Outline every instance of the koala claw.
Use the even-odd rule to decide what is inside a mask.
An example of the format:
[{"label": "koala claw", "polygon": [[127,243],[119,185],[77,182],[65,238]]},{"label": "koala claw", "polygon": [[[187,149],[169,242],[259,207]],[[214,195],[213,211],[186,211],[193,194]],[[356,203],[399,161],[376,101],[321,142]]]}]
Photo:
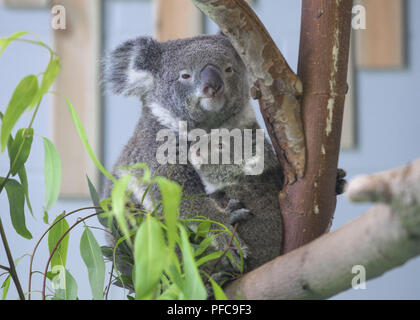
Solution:
[{"label": "koala claw", "polygon": [[246,221],[251,218],[253,217],[253,213],[244,207],[244,206],[240,201],[233,199],[231,199],[228,204],[226,208],[226,211],[230,214],[230,218],[229,222],[233,225],[240,222]]},{"label": "koala claw", "polygon": [[343,194],[344,192],[345,187],[347,183],[347,180],[343,179],[346,177],[346,171],[342,169],[338,168],[340,169],[337,169],[336,188],[335,190],[337,195]]},{"label": "koala claw", "polygon": [[243,208],[241,208],[230,213],[230,219],[229,221],[231,225],[235,225],[237,223],[243,222],[248,220],[254,216],[254,215],[250,210]]}]

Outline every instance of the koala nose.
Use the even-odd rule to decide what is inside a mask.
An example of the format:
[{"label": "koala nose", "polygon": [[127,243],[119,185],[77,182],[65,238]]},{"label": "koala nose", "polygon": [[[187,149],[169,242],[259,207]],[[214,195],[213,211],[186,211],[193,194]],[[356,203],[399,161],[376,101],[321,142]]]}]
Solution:
[{"label": "koala nose", "polygon": [[201,88],[202,92],[206,97],[210,98],[214,98],[219,96],[223,93],[224,89],[224,84],[219,71],[215,66],[211,65],[206,65],[208,66],[204,67],[200,74],[201,84],[202,82]]}]

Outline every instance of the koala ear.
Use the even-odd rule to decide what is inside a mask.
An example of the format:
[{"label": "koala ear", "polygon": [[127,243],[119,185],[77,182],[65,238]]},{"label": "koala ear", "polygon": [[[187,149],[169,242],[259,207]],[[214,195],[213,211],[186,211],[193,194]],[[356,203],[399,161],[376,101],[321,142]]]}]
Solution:
[{"label": "koala ear", "polygon": [[137,96],[141,97],[145,94],[153,89],[155,77],[160,68],[161,62],[161,55],[162,53],[160,43],[153,39],[148,37],[140,37],[134,40],[130,40],[125,42],[115,49],[107,58],[105,62],[105,82],[109,84],[113,92],[117,94],[123,94],[129,96]]}]

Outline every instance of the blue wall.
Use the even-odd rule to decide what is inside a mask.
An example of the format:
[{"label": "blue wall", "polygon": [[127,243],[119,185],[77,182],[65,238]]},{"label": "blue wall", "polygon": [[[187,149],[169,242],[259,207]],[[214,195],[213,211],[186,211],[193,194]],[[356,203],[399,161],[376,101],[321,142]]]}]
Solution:
[{"label": "blue wall", "polygon": [[[342,152],[340,156],[340,167],[345,168],[350,178],[359,173],[370,173],[400,165],[420,156],[420,149],[417,136],[420,114],[420,109],[417,104],[420,99],[420,62],[416,59],[420,52],[420,20],[414,14],[420,12],[420,1],[408,0],[407,35],[408,67],[393,71],[358,71],[356,75],[358,142],[356,149]],[[153,19],[152,7],[149,1],[105,0],[104,50],[108,51],[124,40],[140,35],[152,35]],[[256,10],[294,70],[296,70],[299,42],[300,0],[256,0]],[[104,126],[104,164],[110,169],[132,132],[140,114],[140,104],[135,98],[126,98],[105,94],[103,102]],[[367,290],[350,290],[335,297],[346,299],[420,299],[420,259],[417,258],[377,279],[367,282]],[[35,50],[27,45],[15,44],[7,50],[0,60],[0,110],[4,111],[13,89],[21,78],[31,72],[36,74],[46,65],[48,57],[40,48]],[[0,7],[0,37],[8,35],[18,30],[30,30],[38,34],[45,41],[51,43],[51,31],[49,25],[49,14],[47,10],[13,10]],[[28,169],[31,198],[35,210],[36,220],[28,217],[28,226],[37,240],[46,227],[42,222],[43,188],[43,150],[41,140],[36,138]],[[80,258],[78,247],[80,230],[72,234],[69,270],[79,282],[79,294],[81,298],[90,298],[90,291],[84,265]],[[366,211],[369,205],[353,205],[340,196],[337,207],[333,228],[337,228]],[[50,137],[50,102],[45,100],[34,128],[38,135]],[[15,236],[9,227],[6,232],[11,240],[11,246],[17,257],[31,251],[34,243]],[[55,217],[64,207],[68,210],[88,205],[88,202],[60,201],[50,215]],[[10,226],[7,200],[3,194],[0,198],[1,215],[6,226]],[[40,248],[37,265],[39,271],[46,260],[46,246]],[[9,163],[3,154],[0,158],[0,172],[6,172]],[[18,270],[22,274],[27,271],[28,259],[24,257]],[[206,21],[206,30],[211,33],[217,30],[213,23]],[[123,298],[123,292],[113,288],[112,298]],[[0,264],[6,264],[3,248],[0,248]],[[39,288],[40,275],[35,275],[35,286]],[[22,125],[29,121],[26,115]],[[16,295],[11,285],[11,294]],[[98,238],[103,239],[99,231]]]}]

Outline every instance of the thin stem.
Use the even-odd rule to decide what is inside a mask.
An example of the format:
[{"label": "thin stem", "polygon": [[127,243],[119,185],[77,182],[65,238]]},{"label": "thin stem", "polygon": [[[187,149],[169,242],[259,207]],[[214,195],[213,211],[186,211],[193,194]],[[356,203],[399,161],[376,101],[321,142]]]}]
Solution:
[{"label": "thin stem", "polygon": [[10,272],[10,268],[6,267],[7,266],[0,265],[0,269],[2,269],[6,271]]},{"label": "thin stem", "polygon": [[84,208],[81,208],[73,211],[65,215],[52,224],[43,234],[36,244],[32,253],[30,261],[29,273],[28,290],[28,300],[31,300],[31,282],[33,272],[32,271],[33,262],[36,251],[39,245],[42,240],[54,226],[62,220],[69,216],[81,211],[87,210],[91,210],[96,209],[94,210],[103,209],[100,207],[88,207]]},{"label": "thin stem", "polygon": [[42,296],[42,300],[45,300],[46,278],[47,279],[46,275],[48,271],[48,269],[50,262],[58,247],[61,243],[63,239],[67,236],[67,234],[79,224],[83,222],[88,219],[103,213],[103,212],[99,211],[101,212],[97,212],[79,220],[70,227],[62,236],[57,242],[50,255],[45,268],[43,281]]},{"label": "thin stem", "polygon": [[[213,272],[211,273],[214,273],[217,267],[221,261],[225,256],[230,249],[236,233],[238,225],[238,223],[236,223],[233,228],[232,234],[229,240],[226,248],[223,253],[218,259],[215,264],[213,268]],[[209,282],[209,279],[208,280]]]},{"label": "thin stem", "polygon": [[6,253],[9,264],[9,270],[10,274],[18,292],[20,300],[25,300],[25,296],[23,291],[18,277],[17,274],[14,262],[8,243],[4,230],[1,218],[0,219],[0,232],[2,240]]},{"label": "thin stem", "polygon": [[112,261],[112,265],[111,269],[110,276],[107,288],[106,287],[105,300],[108,300],[109,291],[112,283],[113,274],[114,266],[114,261]]}]

